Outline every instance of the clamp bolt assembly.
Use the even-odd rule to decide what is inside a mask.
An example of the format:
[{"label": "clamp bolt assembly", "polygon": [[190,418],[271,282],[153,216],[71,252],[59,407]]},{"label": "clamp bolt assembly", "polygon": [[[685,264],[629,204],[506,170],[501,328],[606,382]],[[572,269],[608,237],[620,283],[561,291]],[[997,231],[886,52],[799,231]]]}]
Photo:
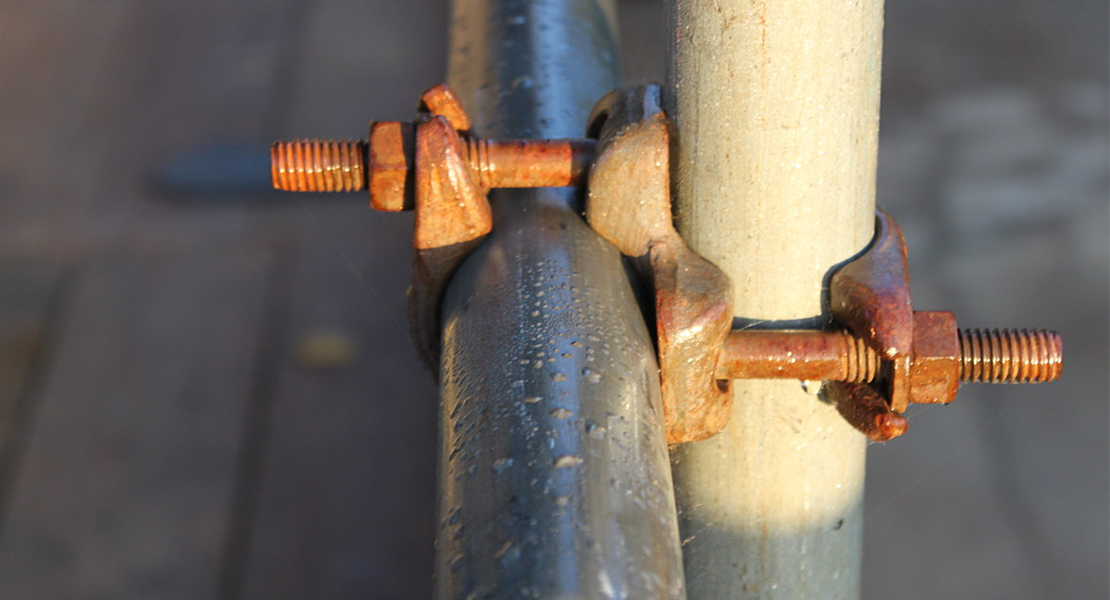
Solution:
[{"label": "clamp bolt assembly", "polygon": [[[286,191],[307,192],[348,192],[369,188],[372,206],[379,210],[391,211],[410,210],[414,205],[411,195],[416,160],[413,150],[413,123],[373,122],[369,140],[349,141],[300,140],[275,142],[271,148],[272,181],[275,188]],[[573,186],[583,182],[596,141],[587,139],[561,140],[489,140],[462,135],[466,161],[481,188],[521,188]]]},{"label": "clamp bolt assembly", "polygon": [[455,94],[443,83],[422,93],[418,114],[413,122],[371,122],[367,140],[347,141],[304,140],[274,143],[271,149],[272,182],[276,189],[299,192],[331,192],[368,190],[372,209],[392,212],[414,210],[413,279],[409,294],[409,310],[413,339],[425,364],[435,373],[439,362],[439,302],[450,276],[466,256],[492,229],[492,213],[486,194],[493,188],[573,187],[585,181],[597,141],[592,139],[536,140],[486,140],[472,135],[470,120]]},{"label": "clamp bolt assembly", "polygon": [[[846,331],[787,331],[733,330],[726,339],[717,368],[717,378],[722,379],[793,379],[815,381],[836,381],[856,383],[871,383],[880,376],[882,356],[862,339]],[[964,329],[956,332],[958,340],[957,355],[941,357],[958,363],[958,383],[1042,383],[1058,379],[1062,372],[1062,341],[1057,333],[1045,330],[994,330]],[[918,364],[911,360],[911,370]]]},{"label": "clamp bolt assembly", "polygon": [[792,379],[828,382],[825,395],[849,423],[874,441],[885,441],[902,434],[908,425],[904,413],[910,403],[950,403],[963,383],[1037,383],[1057,380],[1062,372],[1061,336],[1046,330],[958,330],[952,312],[912,310],[905,239],[895,220],[883,211],[877,212],[875,237],[868,249],[830,275],[827,306],[837,328],[825,331],[733,330],[729,280],[717,267],[692,251],[674,228],[670,199],[669,129],[655,85],[611,93],[595,106],[589,129],[598,139],[526,140],[485,140],[472,135],[470,119],[456,97],[444,84],[423,93],[418,114],[414,122],[371,122],[368,140],[276,142],[271,149],[273,185],[279,189],[298,192],[369,191],[371,207],[386,211],[415,210],[413,245],[415,252],[409,315],[415,341],[425,363],[435,370],[439,356],[439,302],[451,274],[492,229],[492,212],[486,194],[493,188],[563,187],[583,184],[589,176],[585,217],[593,229],[628,257],[652,289],[663,409],[669,443],[697,441],[723,430],[731,414],[728,379]]}]

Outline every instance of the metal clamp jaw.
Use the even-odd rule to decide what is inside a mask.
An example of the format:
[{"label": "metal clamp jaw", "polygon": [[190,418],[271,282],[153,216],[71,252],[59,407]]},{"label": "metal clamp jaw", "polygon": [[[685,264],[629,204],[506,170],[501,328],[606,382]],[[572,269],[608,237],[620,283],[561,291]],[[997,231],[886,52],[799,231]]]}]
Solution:
[{"label": "metal clamp jaw", "polygon": [[951,403],[961,382],[1031,383],[1055,380],[1062,372],[1062,342],[1057,334],[1047,331],[957,330],[953,313],[912,310],[904,235],[892,217],[879,210],[874,241],[856,258],[843,266],[831,277],[828,306],[837,328],[821,331],[732,330],[731,283],[719,268],[689,249],[673,225],[670,197],[669,129],[655,85],[608,93],[590,116],[587,139],[490,141],[474,137],[463,106],[444,84],[425,91],[415,123],[373,122],[368,142],[277,142],[272,149],[274,187],[294,191],[352,191],[369,188],[372,208],[389,211],[415,210],[413,282],[409,292],[410,323],[418,351],[430,370],[437,372],[439,353],[439,309],[442,293],[457,267],[493,228],[487,192],[494,187],[550,187],[578,185],[588,179],[585,217],[593,229],[629,257],[653,293],[651,306],[661,375],[662,399],[669,444],[697,441],[721,432],[730,418],[730,379],[773,378],[827,381],[824,398],[835,405],[846,420],[872,440],[885,441],[906,431],[904,412],[909,403]]},{"label": "metal clamp jaw", "polygon": [[419,356],[433,374],[438,373],[440,341],[439,311],[441,298],[452,275],[468,254],[479,245],[492,229],[492,216],[487,194],[491,188],[556,187],[576,185],[584,180],[596,141],[589,139],[557,140],[485,140],[472,135],[470,118],[452,91],[442,83],[422,93],[416,119],[412,122],[371,121],[368,140],[342,142],[309,140],[274,143],[271,152],[273,186],[286,191],[369,191],[371,207],[384,212],[415,211],[412,284],[408,292],[410,328]]},{"label": "metal clamp jaw", "polygon": [[645,86],[609,94],[600,101],[591,116],[589,130],[600,138],[590,173],[585,213],[591,228],[637,262],[640,272],[651,286],[654,298],[654,321],[661,380],[662,400],[669,444],[705,439],[723,429],[729,420],[731,396],[728,381],[715,376],[722,349],[732,325],[731,284],[722,270],[692,251],[674,227],[671,209],[668,124],[660,106],[658,86]]}]

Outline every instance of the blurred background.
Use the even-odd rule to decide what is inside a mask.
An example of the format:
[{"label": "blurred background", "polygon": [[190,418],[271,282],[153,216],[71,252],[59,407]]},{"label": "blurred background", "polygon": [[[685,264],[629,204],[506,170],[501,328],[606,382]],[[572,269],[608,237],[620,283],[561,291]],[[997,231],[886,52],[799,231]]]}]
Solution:
[{"label": "blurred background", "polygon": [[[436,392],[407,341],[405,309],[411,217],[370,212],[363,196],[282,196],[268,190],[268,144],[279,137],[362,137],[368,119],[408,119],[420,91],[444,78],[447,18],[444,0],[101,1],[1,0],[0,5],[0,599],[430,598],[435,481]],[[1110,457],[1108,397],[1110,288],[1107,4],[1097,0],[887,0],[878,201],[897,216],[907,232],[916,307],[954,310],[967,327],[1050,327],[1064,334],[1067,356],[1064,380],[1047,386],[968,386],[950,407],[913,407],[907,436],[869,450],[864,579],[864,598],[1107,598],[1110,593]],[[660,1],[621,0],[621,33],[628,81],[661,80],[665,35]]]}]

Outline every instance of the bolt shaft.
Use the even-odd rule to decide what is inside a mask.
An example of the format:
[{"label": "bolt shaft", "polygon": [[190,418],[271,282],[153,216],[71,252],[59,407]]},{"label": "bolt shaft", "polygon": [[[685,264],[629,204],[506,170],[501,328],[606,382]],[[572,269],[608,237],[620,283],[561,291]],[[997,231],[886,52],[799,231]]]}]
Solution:
[{"label": "bolt shaft", "polygon": [[860,383],[873,381],[878,375],[881,363],[878,353],[848,331],[780,331],[739,330],[731,332],[727,338],[718,364],[717,375],[723,379],[790,379],[844,381]]},{"label": "bolt shaft", "polygon": [[309,192],[324,192],[357,191],[366,187],[367,180],[366,165],[367,146],[365,141],[341,141],[300,140],[288,142],[277,142],[272,145],[271,152],[272,182],[275,188],[286,191]]},{"label": "bolt shaft", "polygon": [[[465,140],[465,157],[480,186],[487,188],[523,188],[572,186],[584,181],[597,141],[586,139],[548,140],[487,140],[468,136]],[[370,167],[367,162],[369,147],[366,141],[336,141],[301,140],[289,142],[275,142],[271,150],[273,187],[284,191],[315,192],[356,191],[367,187]]]},{"label": "bolt shaft", "polygon": [[473,172],[477,175],[479,184],[486,189],[497,188],[521,188],[573,186],[584,180],[596,144],[596,140],[584,139],[533,140],[488,140],[469,136],[466,140],[466,156]]},{"label": "bolt shaft", "polygon": [[[776,331],[738,330],[730,333],[724,344],[716,375],[723,379],[792,379],[837,381],[864,383],[873,381],[879,376],[882,363],[879,353],[860,338],[846,331]],[[969,329],[959,331],[959,380],[964,383],[980,382],[993,383],[1036,383],[1054,381],[1062,374],[1062,340],[1056,332],[1042,330],[986,330]]]}]

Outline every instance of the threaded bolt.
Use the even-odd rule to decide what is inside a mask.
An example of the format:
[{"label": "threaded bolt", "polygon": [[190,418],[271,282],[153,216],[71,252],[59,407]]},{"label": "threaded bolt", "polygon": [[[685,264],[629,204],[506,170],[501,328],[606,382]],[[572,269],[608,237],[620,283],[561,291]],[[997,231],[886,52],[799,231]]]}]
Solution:
[{"label": "threaded bolt", "polygon": [[341,141],[299,140],[288,142],[277,142],[272,145],[271,152],[272,180],[275,188],[286,191],[309,192],[324,192],[357,191],[367,186],[366,162],[367,146],[365,141]]},{"label": "threaded bolt", "polygon": [[[958,358],[960,367],[959,379],[961,383],[1004,383],[1008,384],[1049,382],[1058,379],[1062,373],[1062,340],[1058,333],[1047,330],[995,330],[963,329],[958,332],[960,351]],[[879,353],[859,338],[847,332],[842,332],[846,339],[847,349],[844,359],[846,374],[842,381],[857,383],[870,383],[878,376],[880,359]]]},{"label": "threaded bolt", "polygon": [[853,335],[847,331],[841,331],[847,351],[844,360],[846,368],[846,375],[843,381],[857,383],[871,382],[878,377],[881,367],[880,355],[861,338]]},{"label": "threaded bolt", "polygon": [[967,329],[959,331],[960,355],[960,382],[1010,383],[1035,383],[1052,381],[1060,377],[1062,370],[1062,340],[1056,332],[1042,330],[992,330]]},{"label": "threaded bolt", "polygon": [[490,142],[484,139],[472,137],[468,137],[465,141],[466,158],[480,186],[489,190],[493,186],[495,167],[490,157]]},{"label": "threaded bolt", "polygon": [[[728,379],[771,378],[839,381],[869,384],[879,376],[882,362],[880,354],[862,339],[847,331],[770,331],[746,330],[731,332],[723,348],[717,371],[719,377]],[[1045,330],[990,330],[966,329],[958,331],[959,347],[959,382],[964,383],[1041,383],[1058,379],[1062,372],[1062,341],[1057,333]]]},{"label": "threaded bolt", "polygon": [[[584,180],[597,140],[585,139],[547,140],[488,140],[467,136],[463,140],[462,151],[479,185],[484,188],[520,188],[573,186]],[[271,149],[272,179],[275,188],[286,191],[319,192],[358,191],[369,186],[370,170],[383,168],[369,163],[372,148],[383,156],[404,156],[402,133],[373,140],[373,148],[368,141],[335,141],[303,140],[274,143]],[[381,122],[376,125],[388,125],[392,123]]]},{"label": "threaded bolt", "polygon": [[721,379],[793,379],[842,381],[859,383],[870,382],[879,376],[882,362],[878,352],[847,330],[829,331],[801,331],[734,330],[726,338],[717,367],[717,376]]}]

